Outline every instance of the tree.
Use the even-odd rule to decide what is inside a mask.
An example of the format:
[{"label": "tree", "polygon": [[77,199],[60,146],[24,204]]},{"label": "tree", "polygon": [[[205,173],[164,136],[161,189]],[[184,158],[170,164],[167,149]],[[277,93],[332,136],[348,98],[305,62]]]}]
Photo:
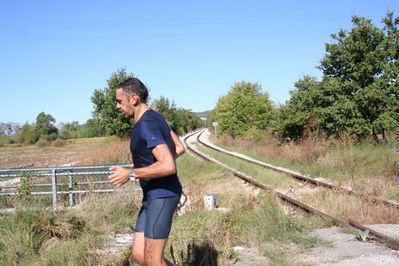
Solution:
[{"label": "tree", "polygon": [[221,134],[228,134],[234,138],[238,137],[258,138],[267,127],[269,126],[273,116],[273,105],[269,98],[268,94],[263,92],[261,87],[258,83],[242,82],[234,84],[228,94],[219,98],[215,110],[215,117],[219,125],[218,129]]},{"label": "tree", "polygon": [[29,144],[35,144],[38,139],[36,132],[35,134],[35,129],[34,125],[30,125],[27,121],[22,127],[21,138],[20,142],[22,143]]},{"label": "tree", "polygon": [[324,74],[321,89],[326,100],[332,99],[331,105],[323,110],[322,124],[327,132],[334,133],[345,131],[360,138],[364,138],[371,135],[377,140],[379,134],[385,138],[386,132],[399,127],[399,96],[398,92],[399,62],[399,36],[398,30],[399,18],[394,18],[392,12],[388,12],[383,21],[385,25],[383,29],[379,29],[368,19],[356,16],[351,19],[354,25],[350,32],[342,30],[331,36],[336,43],[326,44],[326,54],[322,60],[320,68]]},{"label": "tree", "polygon": [[77,137],[80,138],[89,138],[96,137],[105,136],[105,130],[102,126],[101,128],[100,122],[96,119],[88,119],[86,123],[80,126],[79,129],[77,133]]},{"label": "tree", "polygon": [[60,138],[63,139],[77,138],[78,136],[78,132],[80,128],[79,122],[75,121],[71,121],[73,122],[63,124],[61,129],[59,133]]},{"label": "tree", "polygon": [[304,129],[323,132],[328,136],[339,136],[343,133],[348,133],[360,140],[372,136],[377,141],[380,136],[385,139],[387,132],[399,127],[399,35],[398,30],[399,18],[394,18],[392,12],[388,12],[383,21],[384,25],[383,29],[379,29],[368,19],[356,16],[352,17],[353,27],[350,31],[339,30],[338,34],[332,34],[333,43],[326,44],[326,52],[319,67],[323,73],[323,77],[321,83],[306,77],[295,84],[296,88],[291,94],[291,99],[284,105],[280,109],[278,122],[275,126],[276,130],[284,137],[297,139],[303,136]]},{"label": "tree", "polygon": [[179,135],[183,135],[201,126],[202,124],[200,118],[190,111],[182,108],[176,108],[174,101],[169,101],[169,99],[163,96],[159,98],[152,101],[151,106],[154,110],[162,114],[163,114],[169,125],[174,132]]},{"label": "tree", "polygon": [[55,122],[56,122],[55,118],[50,115],[43,112],[40,112],[36,118],[35,129],[35,131],[37,138],[44,137],[52,139],[56,138],[58,133],[58,129],[55,126]]},{"label": "tree", "polygon": [[122,68],[113,73],[110,78],[107,82],[108,86],[103,89],[96,89],[93,94],[91,98],[92,103],[94,104],[93,119],[97,121],[100,128],[104,130],[106,135],[111,135],[124,136],[129,134],[131,130],[132,125],[132,121],[124,116],[121,111],[116,109],[116,98],[115,94],[117,86],[123,81],[130,77],[134,77],[134,74],[127,74],[125,68]]},{"label": "tree", "polygon": [[311,131],[318,127],[316,122],[318,115],[318,108],[321,107],[321,92],[319,87],[319,83],[314,77],[308,76],[304,76],[303,78],[295,83],[295,89],[290,92],[290,100],[288,101],[278,109],[277,117],[273,124],[274,130],[284,139],[298,140],[306,134],[309,135]]}]

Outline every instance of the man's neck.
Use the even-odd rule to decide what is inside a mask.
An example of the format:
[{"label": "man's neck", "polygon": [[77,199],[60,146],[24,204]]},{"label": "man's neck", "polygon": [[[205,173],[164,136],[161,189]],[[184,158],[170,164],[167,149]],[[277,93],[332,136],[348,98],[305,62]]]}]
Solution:
[{"label": "man's neck", "polygon": [[137,106],[134,112],[134,120],[136,124],[137,122],[140,118],[141,118],[144,113],[145,112],[150,109],[148,105],[144,103],[142,103],[138,106]]}]

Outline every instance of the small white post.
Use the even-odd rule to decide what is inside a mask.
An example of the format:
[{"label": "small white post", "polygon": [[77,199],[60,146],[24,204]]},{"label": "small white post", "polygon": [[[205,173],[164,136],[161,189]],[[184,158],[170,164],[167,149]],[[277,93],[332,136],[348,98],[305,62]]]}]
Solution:
[{"label": "small white post", "polygon": [[56,173],[56,169],[52,169],[52,190],[53,206],[53,211],[56,212],[57,210],[57,188]]},{"label": "small white post", "polygon": [[215,130],[215,136],[217,139],[217,130],[218,122],[212,122],[212,124]]},{"label": "small white post", "polygon": [[[69,203],[70,207],[72,207],[74,203],[74,194],[73,196],[74,185],[73,176],[71,175],[69,175]],[[71,172],[70,169],[69,172]]]}]

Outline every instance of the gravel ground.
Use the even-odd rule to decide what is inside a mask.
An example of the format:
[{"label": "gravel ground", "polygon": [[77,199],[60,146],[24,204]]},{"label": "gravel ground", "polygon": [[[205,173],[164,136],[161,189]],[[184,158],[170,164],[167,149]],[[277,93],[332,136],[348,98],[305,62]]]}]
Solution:
[{"label": "gravel ground", "polygon": [[[311,249],[308,253],[297,256],[298,265],[333,265],[340,266],[349,265],[353,266],[362,265],[393,265],[399,265],[399,252],[395,251],[373,242],[363,242],[356,240],[354,235],[342,233],[340,228],[335,227],[313,230],[312,235],[316,236],[332,244],[326,247],[318,247]],[[392,230],[397,230],[398,225],[392,225]],[[377,229],[379,225],[374,225],[375,229]],[[386,228],[390,227],[387,225],[382,225]]]},{"label": "gravel ground", "polygon": [[[303,254],[293,254],[295,257],[296,265],[320,265],[325,266],[329,265],[340,266],[361,266],[365,265],[386,266],[394,266],[399,265],[399,251],[395,251],[373,242],[363,242],[356,240],[354,235],[343,233],[340,228],[334,227],[314,230],[311,235],[316,236],[330,244],[325,246],[316,247]],[[229,265],[252,265],[256,266],[265,265],[270,265],[267,258],[263,256],[255,249],[243,246],[237,246],[233,248],[236,255],[236,257],[229,262]],[[106,256],[114,259],[123,257],[123,251],[128,250],[132,242],[132,234],[118,234],[110,237],[110,242],[104,250],[98,250],[97,253],[100,257]],[[398,235],[398,231],[399,225],[372,225],[373,229],[377,230],[383,228],[390,232],[390,236]]]}]

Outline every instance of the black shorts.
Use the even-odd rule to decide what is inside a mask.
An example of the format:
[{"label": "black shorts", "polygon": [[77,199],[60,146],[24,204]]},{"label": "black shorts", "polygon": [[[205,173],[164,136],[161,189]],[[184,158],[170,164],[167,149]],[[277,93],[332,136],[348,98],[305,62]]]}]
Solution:
[{"label": "black shorts", "polygon": [[175,197],[170,197],[154,199],[150,200],[146,200],[142,202],[142,206],[139,212],[136,224],[135,231],[138,232],[144,232],[145,237],[152,239],[167,239],[169,235],[171,228],[173,216],[174,213],[180,200],[180,195]]}]

